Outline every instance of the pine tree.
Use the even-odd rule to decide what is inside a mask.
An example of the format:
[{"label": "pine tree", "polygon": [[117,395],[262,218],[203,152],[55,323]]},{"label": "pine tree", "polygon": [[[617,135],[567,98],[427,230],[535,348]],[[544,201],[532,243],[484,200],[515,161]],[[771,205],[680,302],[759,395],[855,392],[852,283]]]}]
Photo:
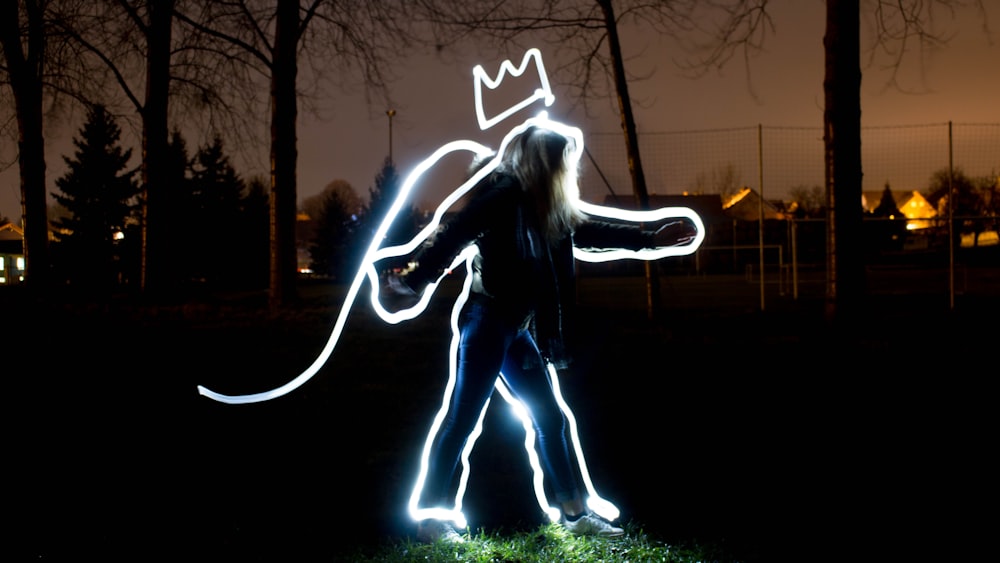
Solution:
[{"label": "pine tree", "polygon": [[255,289],[266,289],[269,283],[270,231],[269,219],[270,209],[268,184],[263,178],[255,177],[245,183],[240,206],[241,211],[238,223],[234,229],[238,242],[228,251],[239,266],[235,271],[239,274],[239,280],[233,283],[242,288]]},{"label": "pine tree", "polygon": [[323,192],[315,222],[315,228],[309,250],[312,270],[318,275],[339,279],[350,276],[356,269],[360,261],[359,254],[365,250],[370,237],[362,237],[366,240],[359,240],[357,210],[352,208],[352,203],[347,192],[335,189],[328,189]]},{"label": "pine tree", "polygon": [[159,201],[160,213],[167,223],[176,226],[169,230],[169,237],[160,246],[159,259],[165,260],[169,267],[159,268],[160,276],[157,281],[162,291],[177,291],[190,277],[188,251],[198,242],[198,233],[189,227],[194,219],[194,201],[190,179],[191,160],[184,137],[178,130],[173,130],[167,146],[167,157],[163,159],[167,178],[161,183],[163,190],[160,194]]},{"label": "pine tree", "polygon": [[197,236],[187,251],[193,278],[216,287],[230,285],[239,279],[240,264],[234,260],[232,249],[240,244],[240,237],[237,228],[240,222],[241,202],[245,187],[243,180],[238,175],[225,154],[222,140],[216,137],[211,144],[200,148],[192,161],[191,170],[192,222],[185,228]]},{"label": "pine tree", "polygon": [[[368,241],[372,238],[399,194],[402,187],[402,182],[391,159],[387,157],[381,170],[375,180],[375,186],[369,189],[369,202],[364,211],[364,230],[368,235]],[[411,240],[419,230],[420,216],[419,211],[411,205],[404,205],[395,218],[380,246],[385,247],[402,244]],[[405,266],[406,257],[401,257],[397,259],[388,260],[377,265],[383,269],[397,268]]]},{"label": "pine tree", "polygon": [[872,218],[868,219],[870,225],[862,231],[869,240],[868,248],[873,250],[892,251],[902,250],[907,235],[906,226],[906,218],[899,209],[888,181],[884,187],[879,204],[871,213]]},{"label": "pine tree", "polygon": [[63,157],[69,171],[55,182],[59,192],[51,193],[56,201],[66,209],[68,215],[53,221],[56,239],[53,250],[53,261],[64,280],[72,285],[88,289],[109,291],[129,281],[129,272],[136,271],[139,258],[126,250],[138,248],[127,239],[137,236],[135,212],[139,190],[135,177],[135,170],[127,168],[133,151],[123,149],[119,144],[121,131],[113,117],[103,106],[95,105],[88,112],[87,121],[73,141],[76,150],[73,158]]}]

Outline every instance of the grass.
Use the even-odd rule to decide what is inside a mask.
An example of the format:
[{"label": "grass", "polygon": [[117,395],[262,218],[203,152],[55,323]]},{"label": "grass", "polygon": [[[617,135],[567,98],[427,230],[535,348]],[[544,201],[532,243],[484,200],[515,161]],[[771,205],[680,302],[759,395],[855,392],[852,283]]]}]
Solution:
[{"label": "grass", "polygon": [[[897,552],[939,537],[933,514],[961,522],[966,507],[932,510],[935,501],[982,498],[987,476],[993,393],[987,376],[996,362],[997,295],[965,295],[954,314],[940,312],[940,296],[889,295],[873,301],[857,331],[844,336],[830,330],[813,304],[770,301],[766,314],[733,300],[747,288],[684,277],[664,284],[669,306],[662,322],[645,319],[640,280],[598,279],[583,284],[580,360],[564,377],[564,391],[580,422],[595,483],[622,507],[626,537],[614,540],[568,537],[559,527],[539,525],[523,460],[516,456],[520,436],[503,409],[494,409],[475,455],[476,470],[466,500],[476,530],[462,546],[416,544],[404,509],[420,445],[442,392],[450,307],[447,293],[420,319],[390,328],[358,306],[333,357],[310,383],[278,401],[234,408],[198,397],[196,384],[231,393],[260,391],[286,382],[316,358],[343,303],[343,288],[333,284],[303,284],[300,303],[278,314],[268,313],[264,294],[217,296],[150,307],[140,301],[34,303],[15,288],[0,288],[0,308],[7,322],[0,370],[22,415],[12,429],[14,468],[24,475],[10,480],[32,493],[18,524],[30,527],[25,550],[39,559],[135,560],[151,550],[176,552],[175,560],[404,562],[673,561],[772,563],[777,559],[813,560],[835,546],[855,550],[861,534],[876,531],[884,549]],[[916,483],[947,484],[947,494],[913,494]],[[920,541],[909,545],[884,525],[890,521],[905,534],[920,530]],[[954,476],[928,460],[956,460]]]},{"label": "grass", "polygon": [[466,542],[458,545],[441,542],[430,544],[417,543],[410,538],[385,543],[372,550],[358,550],[343,560],[358,563],[376,563],[442,562],[491,563],[509,562],[530,563],[582,563],[612,561],[687,563],[729,560],[725,554],[712,546],[677,547],[652,539],[642,528],[631,522],[625,525],[626,535],[612,539],[574,536],[557,524],[545,524],[532,531],[506,533],[502,530],[490,532],[483,531],[466,535]]}]

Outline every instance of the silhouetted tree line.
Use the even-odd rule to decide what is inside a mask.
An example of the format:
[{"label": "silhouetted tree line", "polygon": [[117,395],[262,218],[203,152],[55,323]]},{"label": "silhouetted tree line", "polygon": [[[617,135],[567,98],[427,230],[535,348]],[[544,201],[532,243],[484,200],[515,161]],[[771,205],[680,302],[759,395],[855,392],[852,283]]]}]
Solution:
[{"label": "silhouetted tree line", "polygon": [[[365,254],[402,188],[401,179],[393,162],[387,156],[381,169],[376,175],[374,185],[369,188],[368,202],[362,205],[350,185],[343,181],[331,183],[317,198],[302,202],[304,211],[315,220],[314,230],[309,238],[309,251],[312,269],[316,275],[341,280],[350,279],[357,271]],[[420,211],[410,204],[403,203],[381,240],[380,247],[387,247],[406,243],[414,237],[422,225]],[[378,265],[384,269],[405,268],[406,257],[380,261]]]},{"label": "silhouetted tree line", "polygon": [[[244,181],[234,169],[219,137],[190,156],[183,136],[176,130],[170,138],[161,210],[171,220],[163,255],[169,267],[164,269],[164,285],[180,294],[195,289],[267,288],[268,218],[268,198],[265,184],[261,180]],[[57,191],[51,193],[62,209],[52,224],[54,235],[52,262],[54,280],[62,284],[86,291],[92,295],[139,289],[142,193],[136,180],[137,170],[128,164],[133,151],[120,146],[121,131],[113,116],[102,106],[94,106],[73,142],[76,150],[72,158],[64,157],[69,172],[56,180]]]},{"label": "silhouetted tree line", "polygon": [[[520,48],[522,40],[546,40],[572,64],[558,65],[554,81],[570,86],[576,100],[616,98],[634,191],[639,207],[646,207],[647,196],[628,88],[629,78],[618,39],[619,23],[637,21],[666,36],[688,37],[697,50],[674,58],[689,70],[707,71],[721,66],[739,52],[748,57],[762,49],[765,37],[773,31],[767,0],[650,3],[601,0],[480,3],[450,0],[407,2],[256,0],[217,2],[178,0],[99,2],[20,0],[0,3],[0,95],[11,97],[16,116],[28,286],[46,289],[49,275],[44,133],[47,120],[59,121],[60,111],[80,101],[128,109],[141,131],[141,238],[140,287],[155,295],[175,278],[170,260],[173,219],[167,210],[168,147],[173,116],[226,133],[228,141],[254,143],[263,119],[268,122],[270,227],[269,302],[276,308],[295,298],[296,145],[299,96],[319,94],[323,83],[363,88],[388,102],[388,70],[418,43],[442,52],[472,37],[477,43]],[[826,0],[824,115],[830,305],[857,300],[864,286],[863,265],[858,249],[861,217],[856,206],[861,190],[860,131],[860,3],[856,0]],[[930,26],[934,4],[956,9],[967,3],[983,12],[983,1],[940,0],[915,6],[878,4],[874,14],[875,44],[890,54],[890,65],[898,65],[909,39],[932,45],[941,39]],[[300,59],[308,65],[310,75],[299,77]],[[657,283],[646,266],[650,289]]]}]

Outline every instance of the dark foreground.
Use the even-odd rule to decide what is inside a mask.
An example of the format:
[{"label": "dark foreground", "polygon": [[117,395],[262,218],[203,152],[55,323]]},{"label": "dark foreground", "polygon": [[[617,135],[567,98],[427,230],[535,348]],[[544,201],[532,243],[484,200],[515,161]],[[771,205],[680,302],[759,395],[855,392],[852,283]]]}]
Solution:
[{"label": "dark foreground", "polygon": [[[149,307],[122,300],[99,306],[29,303],[12,292],[3,294],[3,368],[9,440],[8,512],[16,524],[4,548],[27,560],[340,561],[360,547],[415,534],[404,513],[420,448],[440,398],[447,362],[447,304],[408,324],[385,326],[358,307],[330,361],[304,386],[284,398],[253,405],[224,405],[197,395],[197,385],[235,394],[266,390],[286,382],[308,366],[325,343],[340,306],[339,288],[307,286],[300,306],[277,316],[267,315],[256,296]],[[824,319],[821,303],[794,303],[768,312],[693,302],[676,293],[655,322],[610,288],[590,294],[577,327],[578,363],[561,381],[577,417],[597,490],[622,508],[622,521],[638,522],[649,535],[673,544],[712,543],[740,561],[815,560],[837,552],[850,561],[899,558],[940,548],[954,557],[977,554],[975,543],[989,528],[973,517],[979,504],[988,513],[986,476],[995,476],[995,393],[991,390],[998,371],[996,299],[964,304],[960,312],[914,307],[906,298],[879,299],[848,329]],[[492,406],[474,456],[465,509],[474,529],[533,529],[543,521],[533,498],[520,427],[499,400]]]}]

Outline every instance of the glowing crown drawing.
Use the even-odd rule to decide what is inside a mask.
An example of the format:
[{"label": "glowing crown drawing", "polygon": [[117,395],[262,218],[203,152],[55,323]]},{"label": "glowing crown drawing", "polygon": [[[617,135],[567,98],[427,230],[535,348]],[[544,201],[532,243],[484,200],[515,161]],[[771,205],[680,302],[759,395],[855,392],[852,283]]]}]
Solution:
[{"label": "glowing crown drawing", "polygon": [[[546,107],[554,104],[555,97],[552,92],[542,60],[540,51],[536,49],[529,49],[522,59],[520,66],[515,68],[509,60],[503,61],[495,79],[491,79],[480,64],[473,68],[475,104],[479,126],[481,130],[485,130],[504,120],[508,117],[538,100],[543,100]],[[483,100],[483,85],[493,91],[503,83],[508,73],[514,77],[520,77],[526,72],[531,63],[534,63],[534,68],[537,74],[539,87],[530,95],[504,110],[495,116],[488,118],[485,114],[485,106]]]}]

